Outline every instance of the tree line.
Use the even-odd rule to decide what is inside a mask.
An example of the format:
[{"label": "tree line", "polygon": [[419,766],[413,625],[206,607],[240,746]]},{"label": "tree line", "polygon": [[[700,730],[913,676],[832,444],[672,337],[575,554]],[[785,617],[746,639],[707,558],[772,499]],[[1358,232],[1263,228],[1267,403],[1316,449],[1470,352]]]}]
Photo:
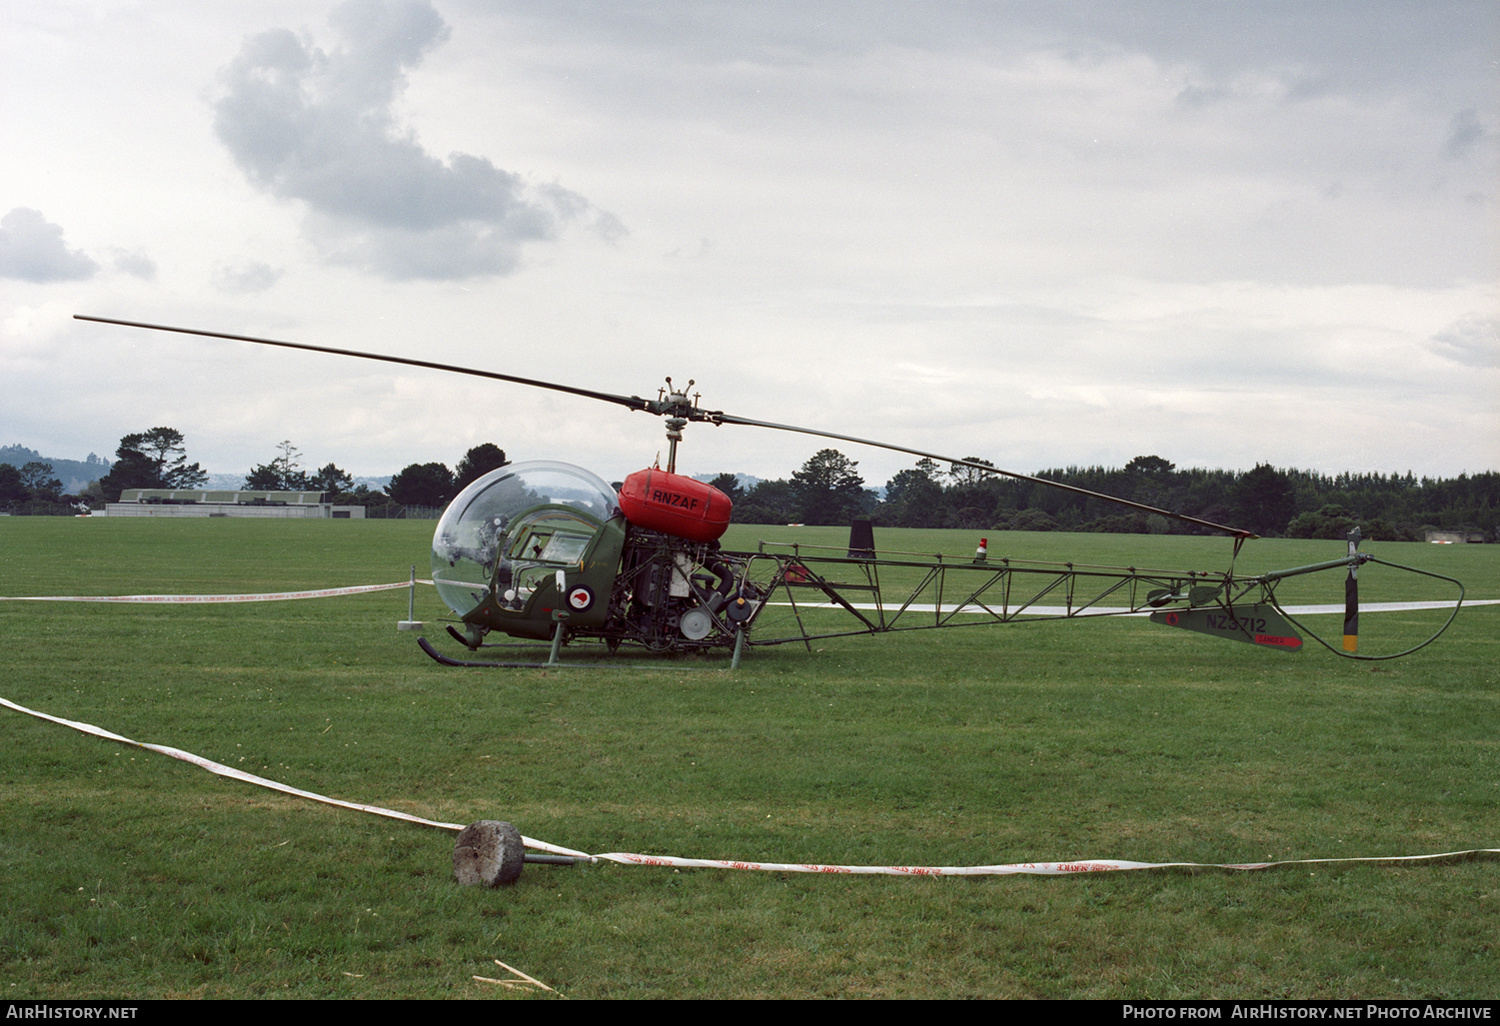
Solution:
[{"label": "tree line", "polygon": [[[1033,476],[1272,536],[1340,539],[1356,523],[1366,537],[1382,540],[1420,540],[1427,529],[1481,532],[1487,541],[1500,540],[1500,473],[1488,472],[1448,479],[1376,474],[1332,475],[1260,465],[1247,472],[1178,467],[1158,455],[1135,457],[1122,468],[1070,467],[1045,470]],[[944,466],[927,458],[894,475],[881,491],[866,487],[857,463],[835,449],[821,449],[788,477],[742,488],[735,473],[722,473],[709,482],[733,500],[735,523],[845,524],[862,515],[886,526],[965,529],[979,531],[1028,530],[1174,534],[1204,533],[1204,528],[983,469],[989,461],[966,457],[981,466]],[[507,463],[506,453],[492,442],[470,448],[452,471],[443,463],[408,464],[381,492],[370,489],[331,462],[310,473],[302,468],[300,451],[284,440],[273,458],[249,472],[244,488],[253,491],[320,491],[336,504],[366,506],[370,515],[389,515],[392,509],[413,506],[440,509],[472,481]],[[78,505],[116,501],[127,488],[196,489],[208,478],[198,463],[188,463],[182,433],[159,427],[123,437],[110,471],[76,497],[65,496],[48,463],[33,460],[20,468],[0,463],[0,508],[19,513],[71,513]]]},{"label": "tree line", "polygon": [[[1247,472],[1182,468],[1156,455],[1133,458],[1124,468],[1071,467],[1042,470],[1034,476],[1273,537],[1342,539],[1353,525],[1375,540],[1421,540],[1426,529],[1481,531],[1487,541],[1495,541],[1500,523],[1500,473],[1488,472],[1445,480],[1406,475],[1352,474],[1327,475],[1260,465]],[[844,524],[855,516],[868,516],[879,524],[902,527],[1176,534],[1206,533],[1204,528],[1034,482],[1013,479],[975,467],[953,465],[948,469],[929,458],[895,474],[882,493],[866,488],[854,462],[836,450],[824,448],[787,479],[761,482],[751,489],[740,489],[734,474],[722,474],[710,482],[735,500],[734,520],[749,523]],[[975,456],[967,461],[989,465]]]},{"label": "tree line", "polygon": [[341,505],[362,505],[368,508],[386,506],[441,508],[473,481],[508,462],[505,452],[493,443],[483,443],[469,449],[453,470],[438,462],[409,465],[393,476],[382,493],[354,483],[351,475],[330,462],[311,475],[301,471],[301,452],[287,439],[278,445],[278,455],[268,463],[256,466],[246,478],[244,489],[254,491],[320,491],[333,503]]},{"label": "tree line", "polygon": [[[184,434],[166,426],[123,436],[109,471],[75,495],[64,495],[61,481],[52,475],[51,464],[31,460],[21,468],[0,462],[0,511],[36,515],[65,515],[119,501],[121,494],[128,489],[200,489],[209,477],[199,464],[187,462]],[[272,459],[253,468],[243,481],[243,491],[318,491],[332,504],[366,506],[368,516],[398,515],[408,506],[440,508],[473,480],[508,462],[504,451],[490,442],[470,448],[453,471],[440,463],[412,464],[396,474],[382,492],[354,482],[352,475],[330,462],[311,472],[303,470],[301,451],[285,439]]]}]

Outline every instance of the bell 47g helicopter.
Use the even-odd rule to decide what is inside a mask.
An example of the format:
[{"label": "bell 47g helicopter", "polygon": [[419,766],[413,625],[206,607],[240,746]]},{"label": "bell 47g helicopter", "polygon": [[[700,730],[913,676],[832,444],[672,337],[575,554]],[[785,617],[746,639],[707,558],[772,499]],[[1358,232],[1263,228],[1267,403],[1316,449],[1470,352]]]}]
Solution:
[{"label": "bell 47g helicopter", "polygon": [[[629,474],[619,491],[585,469],[548,460],[508,464],[469,484],[445,509],[433,537],[432,577],[439,595],[459,621],[447,631],[472,653],[491,646],[485,639],[491,632],[552,645],[548,664],[452,658],[419,638],[423,651],[444,665],[511,667],[556,664],[561,646],[574,641],[601,641],[612,654],[623,644],[665,653],[729,649],[736,667],[746,648],[859,634],[1144,613],[1157,623],[1286,652],[1301,650],[1304,632],[1337,655],[1358,659],[1393,659],[1431,643],[1451,624],[1463,599],[1463,585],[1449,577],[1388,562],[1358,551],[1359,530],[1350,532],[1346,555],[1325,562],[1257,575],[1235,574],[1233,561],[1252,532],[1033,476],[894,444],[707,410],[668,378],[655,399],[610,394],[522,377],[414,359],[163,325],[75,315],[78,320],[232,340],[452,372],[583,396],[666,418],[668,463]],[[876,552],[869,521],[855,521],[847,549],[761,543],[756,551],[726,551],[719,542],[731,520],[731,501],[722,491],[676,472],[677,447],[688,422],[753,426],[865,445],[1066,490],[1220,533],[1234,539],[1229,571],[1180,571],[989,558],[983,543],[972,559]],[[1430,636],[1398,653],[1358,654],[1358,568],[1372,562],[1447,582],[1457,589],[1450,616]],[[1345,569],[1343,645],[1336,648],[1302,625],[1276,598],[1277,585],[1290,577]]]}]

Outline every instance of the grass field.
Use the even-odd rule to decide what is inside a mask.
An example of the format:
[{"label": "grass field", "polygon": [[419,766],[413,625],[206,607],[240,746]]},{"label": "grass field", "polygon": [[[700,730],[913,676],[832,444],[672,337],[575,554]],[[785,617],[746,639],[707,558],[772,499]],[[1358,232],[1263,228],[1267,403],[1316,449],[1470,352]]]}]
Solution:
[{"label": "grass field", "polygon": [[[508,818],[529,836],[585,849],[786,862],[960,865],[1098,858],[1209,862],[1412,854],[1500,845],[1500,606],[1467,609],[1439,643],[1403,661],[1357,665],[1314,649],[1290,656],[1121,619],[907,634],[758,649],[731,675],[726,660],[636,660],[620,668],[515,672],[440,668],[393,626],[407,614],[404,591],[349,598],[231,606],[133,606],[0,602],[5,668],[0,697],[148,742],[170,745],[313,791],[457,823]],[[529,867],[515,887],[461,890],[450,881],[451,834],[317,805],[214,776],[177,761],[1,709],[0,990],[8,997],[525,997],[471,977],[503,975],[497,957],[572,997],[1500,997],[1500,859],[1483,857],[1413,865],[1327,864],[1252,872],[1174,870],[1053,877],[887,878],[626,867]],[[424,573],[431,523],[9,518],[0,521],[0,595],[289,590],[404,580],[413,561]],[[1228,543],[1166,536],[991,535],[991,555],[1221,570]],[[1372,552],[1464,579],[1471,598],[1500,598],[1500,546],[1383,545]],[[1341,543],[1251,542],[1238,569],[1300,565],[1340,555]],[[972,553],[971,533],[880,532],[882,548]],[[1340,602],[1343,581],[1336,573],[1300,583],[1288,600]],[[734,527],[729,545],[794,537],[788,529]],[[419,594],[419,619],[441,613],[429,588]],[[795,538],[839,542],[843,533],[802,529]],[[1403,597],[1373,580],[1367,601]]]}]

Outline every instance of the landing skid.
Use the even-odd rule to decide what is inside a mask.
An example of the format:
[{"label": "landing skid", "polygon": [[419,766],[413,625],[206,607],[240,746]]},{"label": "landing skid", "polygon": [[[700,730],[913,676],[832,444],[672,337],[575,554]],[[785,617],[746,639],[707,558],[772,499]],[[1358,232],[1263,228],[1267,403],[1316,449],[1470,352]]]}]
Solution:
[{"label": "landing skid", "polygon": [[[722,667],[696,667],[679,665],[645,664],[633,665],[617,660],[587,662],[575,660],[566,662],[510,662],[455,659],[436,650],[425,637],[418,637],[418,645],[428,656],[441,665],[453,667],[523,669],[565,669],[598,668],[650,670],[669,670],[674,672],[711,671],[722,670]],[[736,668],[736,663],[728,668]]]},{"label": "landing skid", "polygon": [[544,668],[561,665],[557,663],[535,662],[502,662],[455,659],[440,652],[431,645],[425,637],[418,637],[418,643],[420,648],[435,661],[442,665],[454,667],[509,668]]}]

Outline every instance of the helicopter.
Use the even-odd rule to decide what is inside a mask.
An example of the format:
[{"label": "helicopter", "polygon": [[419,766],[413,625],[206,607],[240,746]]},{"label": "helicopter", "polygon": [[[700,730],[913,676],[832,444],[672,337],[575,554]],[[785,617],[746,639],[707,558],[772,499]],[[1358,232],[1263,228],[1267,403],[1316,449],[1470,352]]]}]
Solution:
[{"label": "helicopter", "polygon": [[[1396,659],[1431,643],[1451,625],[1464,599],[1463,585],[1454,578],[1380,559],[1359,549],[1358,527],[1349,534],[1346,554],[1320,563],[1254,575],[1235,574],[1233,564],[1251,531],[1050,480],[882,441],[712,411],[668,377],[654,399],[614,394],[480,369],[347,349],[77,314],[77,320],[244,342],[463,374],[585,397],[663,417],[668,445],[666,469],[658,464],[628,475],[618,490],[581,466],[542,460],[506,464],[471,483],[450,502],[437,523],[431,551],[432,583],[456,620],[446,631],[472,654],[496,646],[485,639],[493,633],[551,647],[547,663],[461,658],[442,653],[423,636],[417,643],[427,655],[446,666],[511,668],[558,665],[561,647],[574,642],[601,642],[612,656],[623,646],[670,654],[728,649],[735,669],[747,648],[864,634],[1129,614],[1146,615],[1155,623],[1284,652],[1301,651],[1305,633],[1337,656],[1366,660]],[[1227,571],[1178,570],[990,559],[983,541],[972,559],[876,551],[870,521],[854,521],[847,549],[762,542],[755,551],[730,551],[719,544],[732,519],[732,501],[720,489],[677,472],[678,447],[688,423],[746,426],[792,432],[882,449],[1064,490],[1226,535],[1234,541]],[[1400,652],[1376,655],[1358,653],[1358,569],[1372,562],[1443,581],[1458,589],[1451,615],[1430,637]],[[1292,577],[1341,569],[1346,571],[1343,644],[1336,648],[1297,620],[1276,597],[1277,585]]]}]

